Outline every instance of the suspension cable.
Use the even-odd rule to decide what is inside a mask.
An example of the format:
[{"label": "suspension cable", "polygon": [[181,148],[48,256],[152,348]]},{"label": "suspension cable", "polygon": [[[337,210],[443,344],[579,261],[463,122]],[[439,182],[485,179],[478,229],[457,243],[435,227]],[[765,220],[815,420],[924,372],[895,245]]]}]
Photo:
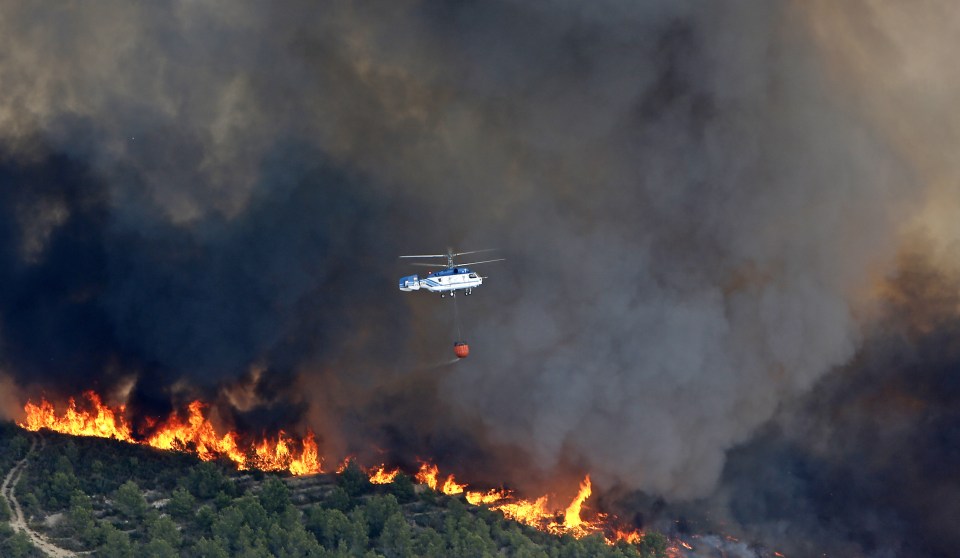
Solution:
[{"label": "suspension cable", "polygon": [[457,335],[457,341],[458,343],[462,342],[461,325],[459,315],[456,293],[455,290],[450,292],[453,299],[454,317],[454,321],[456,329]]}]

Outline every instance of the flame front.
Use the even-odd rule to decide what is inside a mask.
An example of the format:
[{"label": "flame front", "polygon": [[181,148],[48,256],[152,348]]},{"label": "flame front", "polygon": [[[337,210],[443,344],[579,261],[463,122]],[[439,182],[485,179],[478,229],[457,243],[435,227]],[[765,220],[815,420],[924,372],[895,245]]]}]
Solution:
[{"label": "flame front", "polygon": [[[112,409],[104,404],[96,393],[89,391],[82,394],[87,403],[80,409],[72,397],[62,415],[58,415],[54,405],[44,399],[38,404],[27,402],[24,408],[25,418],[19,425],[27,430],[36,431],[44,428],[65,434],[110,438],[166,450],[194,452],[201,460],[230,459],[240,470],[254,468],[266,471],[288,471],[295,476],[322,473],[322,464],[315,435],[310,430],[302,440],[298,440],[281,431],[273,438],[265,438],[244,448],[237,433],[230,431],[220,434],[204,413],[205,405],[198,400],[188,404],[185,420],[175,411],[165,421],[149,418],[144,422],[150,425],[152,433],[144,440],[134,438],[124,416],[124,405]],[[485,491],[469,490],[467,485],[456,482],[453,474],[442,479],[437,465],[421,462],[421,466],[415,477],[418,482],[447,495],[462,495],[472,505],[486,505],[509,518],[544,531],[556,534],[569,534],[578,538],[601,532],[610,545],[620,540],[635,544],[643,539],[642,531],[611,528],[611,517],[597,512],[592,521],[582,518],[583,506],[593,493],[589,474],[581,482],[577,496],[564,508],[551,507],[548,495],[530,500],[518,498],[511,490],[495,489]],[[387,470],[383,464],[365,470],[372,484],[393,483],[400,469]],[[344,470],[351,458],[347,457],[337,472]]]},{"label": "flame front", "polygon": [[123,417],[124,406],[119,406],[116,412],[103,404],[99,396],[94,391],[88,391],[82,394],[94,411],[90,412],[78,409],[74,398],[69,399],[67,408],[62,416],[57,416],[55,408],[50,402],[42,399],[38,406],[29,401],[25,406],[26,419],[18,425],[28,430],[36,431],[42,428],[75,435],[116,439],[122,441],[133,441],[130,428]]},{"label": "flame front", "polygon": [[[468,485],[455,483],[453,475],[449,475],[443,483],[439,482],[440,475],[438,466],[422,462],[420,469],[415,476],[417,481],[433,489],[451,495],[463,493],[468,503],[475,505],[487,505],[493,510],[499,511],[508,518],[544,531],[556,534],[570,534],[578,539],[596,533],[601,533],[609,544],[624,541],[631,544],[639,543],[643,538],[643,533],[638,530],[616,528],[611,526],[611,518],[607,514],[597,513],[593,521],[584,520],[581,513],[584,504],[593,492],[589,474],[581,482],[577,496],[564,508],[555,508],[550,506],[550,498],[546,495],[533,499],[518,498],[511,490],[493,489],[486,491],[468,490]],[[558,520],[560,509],[564,509],[562,522]]]},{"label": "flame front", "polygon": [[[43,399],[38,405],[28,401],[24,407],[25,417],[20,426],[33,432],[44,428],[69,435],[100,437],[147,445],[158,449],[193,452],[201,459],[207,461],[219,458],[229,459],[240,469],[256,468],[267,471],[286,470],[295,475],[317,474],[322,470],[317,444],[313,433],[308,431],[306,437],[299,442],[280,432],[275,440],[265,438],[260,442],[251,445],[245,450],[240,447],[238,434],[231,431],[221,435],[203,413],[205,405],[199,401],[189,403],[185,422],[175,412],[165,421],[147,420],[153,427],[153,432],[144,440],[137,440],[132,436],[130,426],[123,417],[124,405],[113,409],[105,405],[96,393],[90,391],[83,393],[88,409],[80,409],[73,398],[69,399],[67,409],[59,416],[53,404]],[[294,453],[290,447],[301,447],[299,454]]]},{"label": "flame front", "polygon": [[421,467],[415,477],[417,481],[428,486],[430,488],[441,492],[448,495],[456,495],[464,492],[466,485],[462,485],[455,482],[454,475],[449,475],[441,485],[438,479],[439,472],[437,466],[426,463],[421,463]]},{"label": "flame front", "polygon": [[235,462],[239,468],[244,469],[247,465],[246,455],[238,447],[236,433],[229,432],[219,437],[213,426],[202,414],[204,406],[200,401],[194,401],[188,405],[188,417],[185,424],[174,414],[146,440],[146,444],[159,449],[186,451],[192,448],[201,459],[208,461],[223,455]]}]

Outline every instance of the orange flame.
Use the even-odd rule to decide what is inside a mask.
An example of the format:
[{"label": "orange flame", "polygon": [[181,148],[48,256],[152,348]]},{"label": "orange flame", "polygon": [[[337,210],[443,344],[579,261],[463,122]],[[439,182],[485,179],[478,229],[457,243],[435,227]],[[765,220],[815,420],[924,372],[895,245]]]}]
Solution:
[{"label": "orange flame", "polygon": [[493,506],[492,509],[500,511],[507,517],[522,523],[539,528],[543,528],[544,524],[552,521],[555,516],[547,507],[547,496],[543,496],[533,501],[520,499],[515,501]]},{"label": "orange flame", "polygon": [[580,526],[583,522],[580,516],[581,510],[583,503],[592,493],[591,481],[588,474],[580,485],[580,489],[577,496],[565,510],[564,519],[564,527],[568,530],[573,530]]},{"label": "orange flame", "polygon": [[391,484],[399,473],[399,469],[394,469],[387,472],[385,465],[381,464],[381,465],[372,469],[368,473],[370,482],[374,484]]},{"label": "orange flame", "polygon": [[[570,504],[564,509],[562,522],[558,520],[561,511],[549,505],[549,497],[545,495],[532,500],[517,498],[511,491],[494,489],[486,491],[469,491],[467,484],[458,484],[450,474],[441,485],[438,466],[423,462],[416,476],[417,481],[430,487],[450,495],[463,493],[468,503],[475,505],[488,505],[493,510],[499,511],[509,518],[533,527],[556,534],[563,534],[567,533],[579,538],[595,533],[603,533],[609,531],[607,524],[608,516],[599,513],[594,521],[586,521],[580,516],[584,503],[591,495],[593,488],[588,474],[581,483],[578,494]],[[614,529],[611,534],[604,536],[610,544],[623,540],[631,544],[642,540],[642,532],[636,531]]]},{"label": "orange flame", "polygon": [[351,462],[355,458],[352,456],[347,456],[341,463],[336,470],[337,474],[343,473],[348,467]]},{"label": "orange flame", "polygon": [[238,448],[235,433],[229,432],[222,437],[218,436],[213,426],[202,414],[203,404],[199,401],[194,401],[188,405],[188,418],[186,423],[182,422],[175,414],[171,415],[165,424],[157,429],[153,435],[146,440],[146,444],[159,449],[186,451],[193,447],[199,458],[206,461],[214,459],[220,455],[225,455],[235,462],[240,469],[246,468],[246,456]]},{"label": "orange flame", "polygon": [[462,485],[455,482],[453,475],[450,475],[445,481],[441,489],[444,494],[450,495],[454,495],[458,494],[463,493],[467,485],[463,484]]},{"label": "orange flame", "polygon": [[[52,403],[42,399],[38,405],[28,401],[24,407],[25,419],[17,424],[28,430],[36,431],[44,428],[65,434],[109,438],[147,445],[158,449],[193,452],[202,460],[228,458],[240,469],[256,468],[267,471],[288,471],[295,476],[322,473],[322,464],[315,436],[311,431],[299,442],[282,431],[273,439],[266,438],[242,448],[237,433],[229,431],[221,435],[204,414],[205,405],[199,401],[189,403],[185,421],[175,412],[163,422],[149,416],[144,422],[151,426],[152,434],[145,440],[135,440],[124,417],[124,405],[113,408],[104,405],[96,393],[89,391],[82,394],[86,402],[80,409],[72,397],[61,416]],[[595,519],[589,521],[582,518],[583,506],[593,493],[589,474],[581,482],[577,496],[564,508],[551,507],[547,495],[531,500],[517,498],[512,491],[497,488],[486,491],[469,490],[467,485],[456,482],[454,475],[447,475],[442,482],[438,467],[423,461],[415,477],[418,482],[448,495],[464,494],[464,498],[473,505],[486,505],[517,521],[554,534],[570,534],[578,538],[602,532],[610,545],[620,540],[635,544],[643,539],[641,531],[611,529],[606,514],[594,514]],[[382,465],[366,470],[372,484],[390,484],[399,473],[399,469],[388,470]],[[347,457],[337,471],[342,473],[352,458]]]},{"label": "orange flame", "polygon": [[612,535],[608,540],[611,542],[623,541],[630,544],[637,544],[641,542],[643,538],[643,534],[638,531],[626,531],[618,529],[615,529]]},{"label": "orange flame", "polygon": [[44,399],[38,406],[28,401],[24,408],[27,417],[19,425],[27,430],[34,431],[44,428],[60,432],[84,436],[111,438],[123,441],[132,441],[131,429],[122,416],[125,406],[119,406],[116,412],[103,405],[99,396],[94,391],[87,391],[82,394],[88,401],[94,412],[79,410],[74,399],[69,399],[67,408],[62,416],[57,416],[54,406]]},{"label": "orange flame", "polygon": [[[113,409],[103,404],[96,392],[88,391],[83,394],[91,410],[78,409],[73,397],[69,399],[67,408],[62,416],[58,415],[54,406],[43,398],[39,405],[28,401],[24,407],[25,419],[17,424],[28,430],[37,431],[44,428],[64,434],[110,438],[128,442],[145,444],[158,449],[194,452],[200,459],[208,461],[219,458],[228,458],[240,469],[253,467],[268,471],[287,470],[296,475],[321,473],[321,461],[314,435],[311,431],[299,444],[280,431],[276,441],[265,439],[243,451],[239,446],[237,433],[230,432],[220,435],[209,420],[203,415],[204,404],[197,400],[188,405],[186,422],[174,413],[163,423],[151,418],[145,422],[155,426],[154,432],[145,440],[134,440],[129,425],[123,417],[124,405]],[[301,445],[300,455],[296,455],[290,449],[291,445]]]},{"label": "orange flame", "polygon": [[430,488],[441,492],[448,495],[454,495],[463,493],[467,485],[456,483],[453,475],[449,475],[441,485],[438,480],[439,471],[437,466],[425,463],[421,463],[421,467],[415,477],[418,482],[426,485]]},{"label": "orange flame", "polygon": [[465,496],[469,503],[475,505],[483,505],[495,503],[508,497],[510,495],[505,491],[492,489],[486,492],[474,491],[468,491]]},{"label": "orange flame", "polygon": [[436,490],[437,484],[438,466],[422,463],[420,469],[416,474],[415,477],[418,483],[427,485],[430,488]]}]

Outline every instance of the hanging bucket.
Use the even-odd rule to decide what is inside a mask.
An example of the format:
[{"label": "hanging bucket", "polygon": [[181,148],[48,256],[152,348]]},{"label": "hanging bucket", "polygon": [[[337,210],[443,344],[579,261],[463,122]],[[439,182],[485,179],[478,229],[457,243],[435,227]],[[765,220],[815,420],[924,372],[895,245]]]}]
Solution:
[{"label": "hanging bucket", "polygon": [[457,357],[462,359],[469,355],[469,347],[466,343],[460,342],[456,342],[454,345],[454,352]]}]

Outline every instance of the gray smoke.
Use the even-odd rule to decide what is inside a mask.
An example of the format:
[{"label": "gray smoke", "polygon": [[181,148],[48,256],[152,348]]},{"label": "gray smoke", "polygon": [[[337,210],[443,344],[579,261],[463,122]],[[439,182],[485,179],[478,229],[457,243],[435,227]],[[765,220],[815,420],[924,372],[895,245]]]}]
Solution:
[{"label": "gray smoke", "polygon": [[[338,450],[369,443],[364,434],[414,448],[482,453],[514,475],[505,482],[538,484],[590,472],[599,488],[624,487],[680,498],[704,495],[717,483],[728,448],[744,441],[778,409],[854,354],[872,305],[869,289],[894,257],[900,227],[923,203],[910,158],[860,103],[824,53],[816,10],[778,2],[701,3],[668,1],[535,4],[504,2],[342,4],[225,2],[59,4],[6,3],[0,18],[0,134],[4,141],[4,280],[24,290],[6,293],[2,301],[3,368],[23,385],[111,385],[133,375],[140,404],[162,407],[177,385],[219,385],[262,370],[261,395],[274,413],[304,392],[298,407]],[[425,375],[422,369],[449,357],[452,317],[446,301],[396,292],[395,277],[410,272],[395,257],[452,246],[465,249],[498,247],[509,261],[484,268],[488,283],[460,307],[472,356],[455,368]],[[28,289],[35,277],[72,277],[79,249],[88,267],[77,278]],[[51,351],[72,364],[68,371],[40,359]]]}]

